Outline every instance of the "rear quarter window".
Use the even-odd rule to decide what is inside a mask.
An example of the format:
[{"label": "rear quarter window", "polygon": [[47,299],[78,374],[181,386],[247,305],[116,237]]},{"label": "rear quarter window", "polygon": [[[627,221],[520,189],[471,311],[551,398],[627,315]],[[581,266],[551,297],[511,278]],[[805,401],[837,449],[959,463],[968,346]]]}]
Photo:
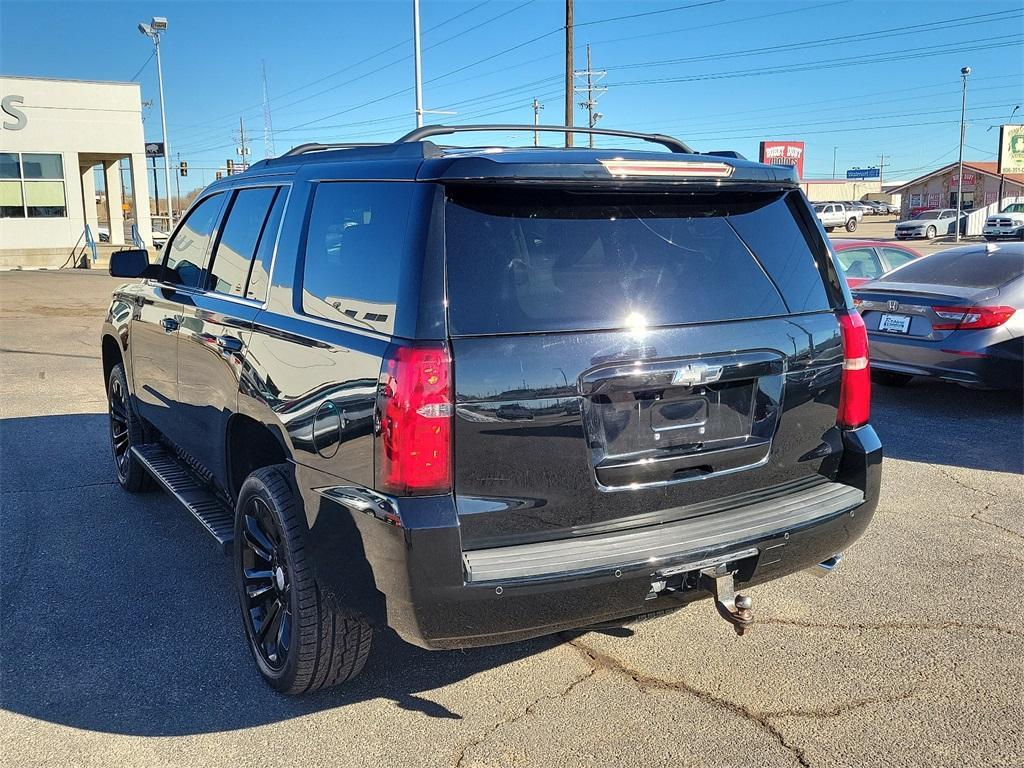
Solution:
[{"label": "rear quarter window", "polygon": [[305,244],[301,302],[304,313],[325,319],[390,334],[394,331],[395,316],[404,277],[402,267],[417,256],[412,252],[421,245],[417,238],[408,236],[415,183],[411,182],[339,182],[320,182],[315,190]]}]

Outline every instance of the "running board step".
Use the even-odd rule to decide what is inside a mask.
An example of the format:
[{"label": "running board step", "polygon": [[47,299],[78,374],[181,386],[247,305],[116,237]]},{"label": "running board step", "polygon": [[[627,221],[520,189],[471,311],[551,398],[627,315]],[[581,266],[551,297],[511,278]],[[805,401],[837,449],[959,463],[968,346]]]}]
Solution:
[{"label": "running board step", "polygon": [[132,453],[162,487],[199,520],[210,534],[215,538],[225,553],[229,552],[232,544],[234,527],[234,513],[218,497],[199,481],[187,467],[163,446],[156,442],[132,447]]}]

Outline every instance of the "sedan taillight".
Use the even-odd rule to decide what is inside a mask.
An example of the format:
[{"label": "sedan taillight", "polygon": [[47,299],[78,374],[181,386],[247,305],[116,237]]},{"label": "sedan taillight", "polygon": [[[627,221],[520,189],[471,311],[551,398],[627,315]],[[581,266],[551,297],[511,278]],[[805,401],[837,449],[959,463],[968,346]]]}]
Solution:
[{"label": "sedan taillight", "polygon": [[1004,324],[1014,314],[1015,308],[1006,306],[978,307],[936,306],[931,308],[941,320],[932,323],[932,329],[937,330],[970,330],[992,328]]}]

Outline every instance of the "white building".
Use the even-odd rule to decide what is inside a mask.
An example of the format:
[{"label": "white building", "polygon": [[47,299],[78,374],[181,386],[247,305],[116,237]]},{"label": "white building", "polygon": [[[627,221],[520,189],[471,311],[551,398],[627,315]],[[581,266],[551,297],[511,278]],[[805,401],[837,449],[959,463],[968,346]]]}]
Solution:
[{"label": "white building", "polygon": [[[0,267],[39,266],[60,267],[74,250],[83,248],[86,224],[94,240],[99,241],[101,218],[112,246],[124,246],[134,224],[144,243],[151,243],[151,226],[139,84],[0,76]],[[98,174],[106,191],[98,197],[96,179]],[[131,202],[125,204],[124,188],[131,190]],[[122,160],[127,160],[128,173],[121,172]]]}]

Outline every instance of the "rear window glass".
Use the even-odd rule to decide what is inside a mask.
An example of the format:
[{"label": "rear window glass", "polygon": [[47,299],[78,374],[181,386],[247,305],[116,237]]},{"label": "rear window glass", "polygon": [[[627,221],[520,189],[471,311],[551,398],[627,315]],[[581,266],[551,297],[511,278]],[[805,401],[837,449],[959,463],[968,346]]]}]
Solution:
[{"label": "rear window glass", "polygon": [[879,282],[892,283],[909,283],[987,288],[1000,286],[1024,274],[1024,257],[1020,250],[998,249],[989,252],[986,248],[968,249],[954,249],[938,252],[915,260],[881,278]]},{"label": "rear window glass", "polygon": [[[531,189],[473,188],[450,188],[445,220],[450,332],[457,335],[605,329],[642,325],[655,326],[783,315],[790,311],[780,294],[791,290],[800,305],[828,305],[813,256],[784,199],[777,194],[626,195]],[[750,250],[754,250],[773,277],[769,278]]]}]

